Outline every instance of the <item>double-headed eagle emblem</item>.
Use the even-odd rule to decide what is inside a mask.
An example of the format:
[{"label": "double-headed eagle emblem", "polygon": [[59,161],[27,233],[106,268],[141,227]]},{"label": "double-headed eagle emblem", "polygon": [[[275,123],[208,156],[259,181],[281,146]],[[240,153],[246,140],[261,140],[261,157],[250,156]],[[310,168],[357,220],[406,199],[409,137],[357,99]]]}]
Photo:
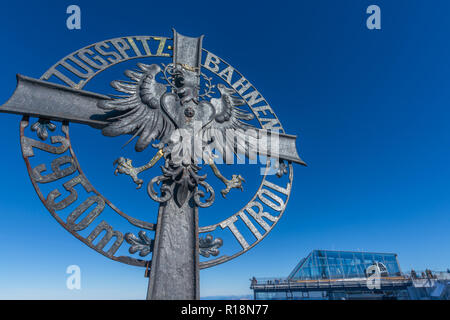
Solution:
[{"label": "double-headed eagle emblem", "polygon": [[[163,73],[160,66],[155,64],[149,65],[138,63],[138,70],[126,70],[125,74],[130,81],[114,81],[110,84],[117,90],[127,96],[110,100],[104,100],[99,103],[99,107],[105,110],[123,112],[118,116],[110,118],[111,122],[101,131],[105,136],[133,135],[127,143],[136,138],[135,150],[139,152],[145,150],[150,144],[159,151],[146,165],[136,168],[132,166],[132,160],[121,157],[114,162],[117,166],[115,173],[123,173],[129,175],[140,189],[144,181],[138,178],[139,173],[152,167],[162,157],[181,160],[181,164],[187,166],[196,161],[196,157],[206,156],[206,163],[212,166],[214,174],[226,184],[226,189],[222,190],[223,197],[233,188],[242,188],[243,177],[234,174],[231,180],[227,180],[220,172],[214,162],[214,157],[211,150],[232,150],[237,153],[239,149],[249,156],[248,148],[254,147],[254,142],[235,146],[228,133],[244,134],[245,130],[253,127],[242,120],[252,120],[255,116],[237,107],[245,105],[245,101],[234,95],[234,91],[222,84],[218,84],[217,88],[220,93],[220,98],[213,98],[209,101],[199,99],[198,90],[194,90],[199,81],[192,81],[187,73],[192,71],[181,65],[177,66],[169,65],[165,67],[164,74],[168,80],[173,91],[167,93],[167,86],[157,81],[157,77]],[[202,155],[195,151],[193,139],[199,139]],[[181,133],[175,134],[176,129],[181,129]],[[223,158],[227,152],[222,153]],[[165,75],[170,73],[169,77]],[[151,144],[156,141],[160,142]]]},{"label": "double-headed eagle emblem", "polygon": [[[226,179],[220,172],[213,161],[218,155],[212,152],[217,150],[225,162],[230,154],[254,158],[257,153],[269,154],[275,146],[260,142],[268,137],[257,133],[256,128],[245,121],[253,120],[253,114],[240,109],[246,102],[235,94],[234,90],[222,84],[212,85],[208,82],[208,92],[202,96],[211,97],[212,88],[217,87],[221,97],[206,100],[199,95],[199,86],[201,74],[196,72],[193,68],[183,64],[164,66],[164,70],[157,64],[148,65],[139,63],[136,70],[126,70],[125,74],[130,80],[112,81],[111,86],[126,96],[100,101],[99,107],[106,110],[120,112],[119,116],[109,118],[110,122],[101,132],[106,136],[132,135],[127,144],[136,139],[135,150],[141,152],[150,145],[158,150],[155,156],[145,165],[137,168],[132,166],[132,160],[121,157],[114,162],[117,167],[114,172],[129,175],[140,189],[144,181],[138,177],[139,173],[152,167],[163,157],[178,166],[188,167],[195,164],[200,158],[212,167],[214,173],[227,187],[220,192],[225,197],[233,187],[243,190],[242,183],[246,180],[240,175],[232,175],[232,179]],[[169,85],[158,82],[158,76],[163,77]],[[172,89],[167,92],[167,86]],[[185,201],[179,197],[180,202]]]}]

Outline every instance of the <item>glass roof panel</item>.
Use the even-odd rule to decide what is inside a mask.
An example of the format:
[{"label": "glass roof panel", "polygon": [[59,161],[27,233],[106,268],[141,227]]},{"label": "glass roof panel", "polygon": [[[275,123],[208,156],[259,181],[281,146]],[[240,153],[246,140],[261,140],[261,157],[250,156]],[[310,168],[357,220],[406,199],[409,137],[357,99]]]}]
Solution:
[{"label": "glass roof panel", "polygon": [[314,250],[305,258],[301,260],[291,273],[288,278],[292,280],[303,280],[336,279],[361,277],[365,277],[365,270],[376,262],[380,262],[387,267],[388,276],[396,276],[400,275],[400,268],[396,258],[396,254],[368,253],[364,252],[329,251],[321,250]]}]

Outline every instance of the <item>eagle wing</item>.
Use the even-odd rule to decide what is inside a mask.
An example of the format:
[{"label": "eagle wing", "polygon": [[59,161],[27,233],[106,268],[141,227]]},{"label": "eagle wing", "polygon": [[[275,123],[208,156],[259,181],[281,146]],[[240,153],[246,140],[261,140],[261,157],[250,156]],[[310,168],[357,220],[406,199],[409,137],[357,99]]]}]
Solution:
[{"label": "eagle wing", "polygon": [[125,134],[133,134],[132,138],[127,143],[139,136],[135,146],[137,152],[143,151],[153,140],[159,140],[162,145],[166,143],[175,127],[173,123],[161,108],[160,103],[161,96],[167,91],[166,86],[156,81],[156,76],[162,69],[156,64],[149,65],[137,63],[139,70],[126,70],[125,75],[132,81],[112,81],[111,86],[117,90],[128,95],[110,100],[104,100],[99,103],[99,107],[106,110],[112,110],[121,112],[121,115],[109,118],[110,122],[102,131],[103,135],[108,136],[117,136]]},{"label": "eagle wing", "polygon": [[206,126],[202,129],[203,139],[211,150],[215,149],[221,153],[224,160],[231,154],[235,154],[239,157],[240,153],[253,160],[256,155],[251,151],[256,150],[258,142],[257,136],[248,135],[248,129],[257,129],[250,124],[242,122],[254,119],[253,114],[243,110],[237,107],[247,104],[244,100],[234,95],[234,90],[226,87],[222,84],[218,84],[218,88],[221,94],[221,98],[214,98],[210,101],[215,110],[215,118]]}]

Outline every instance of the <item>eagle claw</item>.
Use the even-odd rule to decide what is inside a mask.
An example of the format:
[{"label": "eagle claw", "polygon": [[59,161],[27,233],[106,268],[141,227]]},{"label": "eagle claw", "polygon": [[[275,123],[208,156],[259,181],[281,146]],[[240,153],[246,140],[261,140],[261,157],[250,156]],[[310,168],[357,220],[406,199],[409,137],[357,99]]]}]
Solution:
[{"label": "eagle claw", "polygon": [[115,168],[114,174],[117,175],[118,173],[123,174],[129,175],[132,178],[133,182],[137,184],[137,189],[141,188],[144,182],[143,180],[138,178],[137,176],[140,172],[140,170],[139,169],[132,166],[132,161],[133,160],[122,157],[120,157],[113,162],[113,166],[117,164],[116,170]]},{"label": "eagle claw", "polygon": [[224,181],[226,188],[222,190],[221,191],[222,196],[226,199],[226,195],[230,192],[232,188],[237,188],[243,191],[242,181],[243,182],[245,182],[245,180],[241,175],[237,175],[233,174],[231,180],[228,180]]}]

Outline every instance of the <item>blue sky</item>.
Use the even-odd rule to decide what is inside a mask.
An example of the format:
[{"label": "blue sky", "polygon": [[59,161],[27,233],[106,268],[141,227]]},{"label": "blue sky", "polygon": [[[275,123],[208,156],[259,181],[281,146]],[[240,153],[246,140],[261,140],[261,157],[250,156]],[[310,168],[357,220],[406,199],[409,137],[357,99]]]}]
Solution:
[{"label": "blue sky", "polygon": [[[201,296],[250,293],[248,278],[252,276],[286,276],[300,259],[314,249],[359,250],[398,253],[402,270],[430,268],[440,270],[450,268],[450,196],[450,173],[448,166],[450,155],[449,109],[450,87],[449,3],[442,1],[323,1],[259,2],[232,1],[213,3],[209,2],[115,1],[57,1],[9,2],[0,4],[0,21],[1,49],[0,103],[6,101],[15,88],[15,74],[19,73],[38,78],[52,65],[69,53],[89,44],[119,36],[144,34],[170,36],[172,26],[183,34],[195,36],[205,33],[204,46],[240,70],[258,89],[270,103],[288,133],[298,135],[298,148],[308,167],[295,167],[292,196],[285,213],[274,230],[258,246],[235,260],[201,272]],[[19,146],[19,116],[0,114],[0,135],[2,144],[0,198],[0,298],[85,298],[140,299],[145,297],[147,282],[141,269],[111,261],[87,247],[58,225],[40,202],[29,180]],[[74,124],[71,128],[72,141],[82,167],[93,184],[114,203],[129,214],[149,212],[149,221],[154,222],[156,206],[143,191],[137,193],[127,177],[114,177],[111,162],[125,152],[143,164],[152,154],[133,154],[132,147],[121,150],[121,141],[102,137],[98,131]],[[218,199],[218,205],[203,215],[203,220],[230,215],[248,200],[248,194],[232,190],[228,202]],[[66,7],[78,3],[82,12],[82,30],[70,31],[66,28]],[[373,3],[381,7],[382,30],[371,31],[366,28],[366,8]],[[70,291],[66,287],[66,267],[73,264],[79,265],[82,273],[82,289]],[[254,173],[248,166],[238,168],[247,177]],[[123,70],[117,68],[111,74],[120,76]],[[251,180],[247,186],[250,190],[254,184]]]}]

